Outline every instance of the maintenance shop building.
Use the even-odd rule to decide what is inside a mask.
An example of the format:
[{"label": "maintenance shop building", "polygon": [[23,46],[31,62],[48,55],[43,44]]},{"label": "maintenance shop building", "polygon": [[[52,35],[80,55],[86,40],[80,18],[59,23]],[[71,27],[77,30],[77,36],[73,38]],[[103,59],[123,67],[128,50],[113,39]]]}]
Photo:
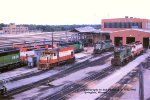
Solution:
[{"label": "maintenance shop building", "polygon": [[148,19],[144,19],[129,17],[131,18],[127,17],[124,17],[126,18],[122,18],[106,19],[102,19],[102,29],[100,30],[106,31],[110,31],[110,39],[111,39],[115,46],[123,45],[137,41],[141,41],[142,42],[144,47],[147,48],[149,44],[150,30],[150,20]]}]

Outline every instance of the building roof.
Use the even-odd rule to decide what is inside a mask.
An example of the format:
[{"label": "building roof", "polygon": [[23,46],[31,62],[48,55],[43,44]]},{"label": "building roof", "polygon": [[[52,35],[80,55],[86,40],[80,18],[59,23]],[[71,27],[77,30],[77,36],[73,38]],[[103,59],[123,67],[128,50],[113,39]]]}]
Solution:
[{"label": "building roof", "polygon": [[95,28],[88,26],[86,27],[75,28],[74,31],[81,32],[81,33],[88,32],[92,32],[96,30]]},{"label": "building roof", "polygon": [[125,31],[132,30],[144,32],[150,33],[150,30],[140,29],[124,29],[124,30],[112,31],[112,33],[116,32]]},{"label": "building roof", "polygon": [[141,18],[131,17],[127,17],[123,18],[106,18],[101,20],[125,20],[123,19],[130,20],[135,20],[133,19],[140,20],[150,20],[150,19]]},{"label": "building roof", "polygon": [[102,33],[111,33],[111,31],[101,31],[101,29],[96,29],[92,27],[88,26],[86,27],[75,28],[75,29],[71,31],[74,32],[87,33],[97,33],[95,34]]}]

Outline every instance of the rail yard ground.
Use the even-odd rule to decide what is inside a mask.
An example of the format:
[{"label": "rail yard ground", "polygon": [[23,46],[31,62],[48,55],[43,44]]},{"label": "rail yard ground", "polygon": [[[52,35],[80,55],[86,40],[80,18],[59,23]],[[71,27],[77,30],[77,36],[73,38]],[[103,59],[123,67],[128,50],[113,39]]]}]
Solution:
[{"label": "rail yard ground", "polygon": [[[131,85],[134,90],[135,91],[129,91],[125,92],[125,94],[120,98],[123,100],[138,100],[139,98],[139,81],[138,83],[139,79],[137,76],[135,83],[134,81]],[[150,67],[149,67],[145,69],[144,70],[143,74],[144,72],[143,76],[144,75],[143,79],[144,77],[144,96],[145,100],[148,100],[150,97],[150,85],[149,87],[150,81]],[[148,66],[150,66],[150,62],[148,62]]]},{"label": "rail yard ground", "polygon": [[[38,33],[34,33],[30,32],[32,33],[17,34],[0,34],[0,48],[7,47],[12,47],[12,44],[15,43],[20,43],[29,42],[44,41],[51,40],[52,38],[52,32]],[[58,41],[62,40],[63,41],[71,37],[72,34],[76,34],[72,32],[68,32],[62,31],[64,32],[53,32],[54,41],[55,40],[60,40]]]},{"label": "rail yard ground", "polygon": [[[144,61],[148,54],[144,54],[138,57],[122,68],[113,70],[112,69],[106,70],[104,70],[110,67],[111,67],[110,58],[111,60],[112,56],[107,56],[112,54],[111,52],[108,52],[92,58],[87,61],[88,65],[84,64],[82,69],[82,65],[78,70],[74,69],[75,71],[72,71],[66,75],[64,76],[62,73],[62,77],[54,78],[54,79],[50,81],[48,79],[45,83],[38,85],[37,86],[36,81],[38,81],[48,77],[52,77],[53,75],[61,73],[61,71],[66,70],[72,66],[68,65],[64,65],[61,67],[57,67],[48,71],[36,75],[25,77],[22,79],[17,80],[8,82],[5,84],[8,90],[13,91],[13,89],[24,86],[24,85],[32,83],[36,85],[35,87],[22,91],[15,93],[8,98],[10,99],[19,100],[23,99],[34,100],[40,99],[39,100],[47,99],[46,100],[56,99],[62,100],[60,99],[79,100],[83,100],[88,98],[88,100],[93,100],[100,96],[103,93],[97,93],[87,92],[93,89],[107,89],[117,82],[121,79],[129,72],[137,66],[143,61]],[[25,73],[36,71],[34,72],[38,71],[34,68],[31,69],[26,67],[27,68],[20,68],[7,72],[1,74],[0,76],[4,76],[0,78],[5,79],[9,79],[11,73],[12,75],[13,73],[14,77],[15,77],[19,75],[18,73],[24,72]],[[137,81],[133,84],[137,84],[132,88],[136,90],[137,91],[126,91],[126,93],[119,99],[123,100],[127,100],[128,99],[133,100],[133,99],[137,100],[138,96],[138,81]],[[90,56],[93,48],[89,47],[91,48],[84,48],[86,49],[84,52],[76,54],[77,60],[76,64],[78,62],[82,63],[82,62],[87,60]],[[150,74],[148,68],[144,73],[145,78],[144,79],[145,84],[148,85],[149,83],[148,79],[149,79]],[[148,98],[150,90],[145,87],[145,93],[147,94],[146,98]],[[107,71],[107,75],[102,76],[104,77],[98,77],[102,74],[97,74],[103,71],[104,74]],[[136,95],[132,99],[131,94]],[[93,76],[97,77],[97,79],[92,79],[94,78]],[[86,92],[85,94],[85,90],[87,90]],[[106,55],[107,57],[105,58]],[[64,91],[67,90],[69,91]]]},{"label": "rail yard ground", "polygon": [[[75,54],[76,60],[74,63],[69,64],[65,64],[57,66],[46,71],[39,71],[36,67],[30,68],[26,66],[19,68],[6,72],[0,74],[0,80],[2,80],[8,91],[1,99],[8,100],[12,99],[13,100],[107,100],[111,99],[115,100],[119,98],[121,100],[138,100],[139,96],[138,72],[137,71],[143,61],[145,65],[143,73],[144,75],[144,92],[145,100],[150,98],[150,90],[149,86],[150,82],[150,60],[145,59],[149,56],[149,51],[139,56],[131,61],[127,64],[119,68],[115,68],[111,64],[111,60],[113,56],[113,52],[108,51],[101,54],[93,55],[93,47],[85,47],[83,52]],[[19,38],[18,42],[23,39],[26,40],[31,40],[30,38],[27,38],[31,35],[35,37],[31,39],[33,41],[40,37],[42,35],[39,33],[36,34],[28,34],[27,36],[15,35]],[[119,87],[121,89],[126,90],[123,88],[127,86],[131,89],[121,92],[123,91],[112,92],[107,90],[112,89],[115,87]],[[7,38],[11,43],[17,40],[9,36],[3,36],[0,40],[7,44],[5,40],[1,39]],[[51,38],[51,34],[46,33],[44,38],[47,37],[47,39]],[[65,38],[65,32],[64,35]]]}]

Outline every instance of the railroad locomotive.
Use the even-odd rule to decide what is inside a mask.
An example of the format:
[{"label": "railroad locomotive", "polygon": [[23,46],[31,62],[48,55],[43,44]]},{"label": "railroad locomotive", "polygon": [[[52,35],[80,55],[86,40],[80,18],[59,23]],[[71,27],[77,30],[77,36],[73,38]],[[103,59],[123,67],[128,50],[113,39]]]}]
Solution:
[{"label": "railroad locomotive", "polygon": [[28,57],[34,57],[35,55],[35,49],[36,51],[39,50],[47,49],[50,47],[47,45],[43,46],[39,46],[31,47],[33,46],[25,47],[21,47],[20,50],[20,57],[22,61],[27,62]]},{"label": "railroad locomotive", "polygon": [[117,46],[114,50],[114,58],[111,59],[111,64],[116,66],[120,66],[124,65],[137,56],[143,53],[143,46],[141,42],[138,41],[136,42],[122,46],[118,47]]},{"label": "railroad locomotive", "polygon": [[36,45],[33,43],[34,44],[30,43],[21,44],[23,43],[15,44],[13,44],[13,47],[21,49],[20,50],[20,58],[24,64],[28,64],[28,67],[35,67],[37,64],[41,55],[42,51],[46,49],[53,47],[47,43],[48,44],[40,44],[40,42],[38,43],[37,41]]},{"label": "railroad locomotive", "polygon": [[3,71],[7,69],[7,70],[12,68],[21,66],[22,62],[20,59],[20,53],[19,49],[15,48],[1,48],[0,51],[0,71]]},{"label": "railroad locomotive", "polygon": [[[45,41],[47,42],[43,41],[45,42],[43,43],[40,42],[35,44],[33,43],[17,43],[13,44],[13,47],[7,48],[1,48],[0,51],[0,70],[1,72],[6,70],[11,69],[15,67],[20,67],[24,65],[28,65],[30,67],[34,67],[38,64],[40,57],[41,56],[43,51],[49,48],[52,48],[52,47],[49,43],[52,41]],[[57,43],[59,43],[59,41],[54,41],[55,43],[53,44],[53,48],[58,48],[57,47]],[[68,45],[72,45],[71,43],[69,44],[65,44],[65,41],[64,44],[65,45],[59,46],[59,48],[63,48],[63,47]]]},{"label": "railroad locomotive", "polygon": [[84,46],[82,42],[80,41],[71,41],[69,42],[65,42],[57,43],[58,47],[70,46],[74,46],[74,51],[75,53],[80,52],[84,50]]},{"label": "railroad locomotive", "polygon": [[42,70],[46,70],[51,68],[51,67],[55,66],[60,63],[65,62],[73,62],[75,61],[74,48],[73,46],[67,46],[69,47],[65,47],[50,49],[43,51],[43,52],[40,58],[38,66],[38,69]]},{"label": "railroad locomotive", "polygon": [[111,40],[105,40],[97,42],[94,46],[94,50],[93,53],[96,54],[101,53],[105,51],[112,50],[114,49],[114,45],[113,45]]},{"label": "railroad locomotive", "polygon": [[[12,45],[15,47],[0,48],[0,72],[1,72],[12,69],[13,68],[17,68],[28,64],[27,61],[28,63],[28,58],[33,59],[31,58],[36,57],[37,60],[36,61],[40,59],[39,58],[40,54],[38,53],[37,55],[37,51],[40,52],[42,52],[43,49],[48,49],[49,47],[49,45],[44,45],[30,46],[26,46],[26,47],[22,45],[18,44],[14,44],[16,45]],[[33,61],[35,62],[35,60]]]}]

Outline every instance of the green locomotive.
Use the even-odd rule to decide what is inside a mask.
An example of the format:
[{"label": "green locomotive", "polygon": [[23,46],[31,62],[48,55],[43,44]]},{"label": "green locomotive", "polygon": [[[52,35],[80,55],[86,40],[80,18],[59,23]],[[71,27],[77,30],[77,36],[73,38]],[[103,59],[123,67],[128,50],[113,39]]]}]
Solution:
[{"label": "green locomotive", "polygon": [[114,45],[113,45],[111,40],[105,40],[97,42],[94,46],[94,51],[93,52],[94,54],[101,53],[105,51],[112,50],[114,49]]},{"label": "green locomotive", "polygon": [[13,68],[19,65],[21,61],[20,58],[20,53],[19,49],[13,48],[4,48],[0,49],[0,71],[3,71],[4,70]]},{"label": "green locomotive", "polygon": [[72,41],[70,42],[65,42],[59,43],[56,45],[61,46],[74,46],[74,51],[75,53],[80,52],[84,50],[84,46],[82,42],[80,41]]},{"label": "green locomotive", "polygon": [[123,65],[131,59],[131,47],[127,46],[120,46],[122,47],[115,48],[114,51],[114,58],[112,58],[111,63],[113,65]]},{"label": "green locomotive", "polygon": [[120,47],[116,47],[114,50],[114,56],[111,61],[111,64],[116,66],[120,66],[124,65],[129,62],[132,58],[134,58],[139,55],[143,53],[143,46],[141,42],[138,41],[130,44],[128,44]]}]

